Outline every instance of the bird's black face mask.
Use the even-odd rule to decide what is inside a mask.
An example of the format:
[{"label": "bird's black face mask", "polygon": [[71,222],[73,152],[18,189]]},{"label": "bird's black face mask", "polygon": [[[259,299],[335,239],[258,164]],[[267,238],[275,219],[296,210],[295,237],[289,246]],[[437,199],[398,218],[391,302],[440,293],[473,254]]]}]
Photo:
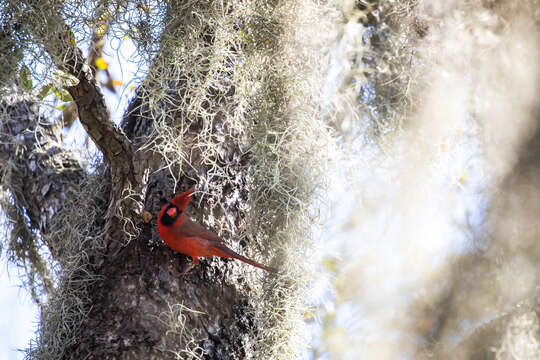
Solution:
[{"label": "bird's black face mask", "polygon": [[177,206],[173,204],[169,204],[163,213],[163,214],[160,220],[163,225],[166,226],[172,226],[181,214],[182,212]]}]

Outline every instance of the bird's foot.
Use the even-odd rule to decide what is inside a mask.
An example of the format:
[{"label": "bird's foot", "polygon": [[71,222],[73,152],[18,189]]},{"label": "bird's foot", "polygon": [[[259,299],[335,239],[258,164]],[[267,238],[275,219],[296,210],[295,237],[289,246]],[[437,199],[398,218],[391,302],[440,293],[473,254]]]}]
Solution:
[{"label": "bird's foot", "polygon": [[185,275],[194,268],[197,264],[198,263],[192,263],[189,267],[184,270],[180,275],[183,276]]}]

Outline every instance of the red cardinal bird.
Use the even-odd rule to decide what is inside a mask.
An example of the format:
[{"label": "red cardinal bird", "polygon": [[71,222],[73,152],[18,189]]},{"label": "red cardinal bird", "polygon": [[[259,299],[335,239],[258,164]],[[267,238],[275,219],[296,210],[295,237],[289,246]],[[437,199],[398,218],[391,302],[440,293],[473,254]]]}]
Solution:
[{"label": "red cardinal bird", "polygon": [[197,223],[190,220],[185,217],[185,211],[191,199],[191,196],[194,191],[192,189],[178,195],[161,209],[158,219],[158,230],[160,235],[166,244],[173,250],[192,257],[192,265],[187,268],[182,274],[183,276],[199,263],[199,257],[219,256],[225,258],[232,258],[237,259],[256,267],[272,272],[278,271],[240,255],[227,247],[223,241],[216,234]]}]

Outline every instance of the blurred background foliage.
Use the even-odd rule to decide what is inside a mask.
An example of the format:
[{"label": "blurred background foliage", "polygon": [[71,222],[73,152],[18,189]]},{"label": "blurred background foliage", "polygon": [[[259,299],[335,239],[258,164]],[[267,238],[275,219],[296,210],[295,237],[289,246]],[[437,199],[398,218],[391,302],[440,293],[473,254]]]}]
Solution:
[{"label": "blurred background foliage", "polygon": [[314,359],[401,359],[405,358],[470,359],[535,359],[540,357],[538,283],[540,193],[537,178],[540,165],[538,141],[539,103],[536,96],[539,82],[540,6],[538,1],[395,1],[342,1],[343,25],[337,41],[329,85],[333,90],[335,111],[332,121],[342,140],[343,158],[336,166],[320,238],[319,263],[322,270],[317,311],[310,315],[315,334],[312,353]]}]

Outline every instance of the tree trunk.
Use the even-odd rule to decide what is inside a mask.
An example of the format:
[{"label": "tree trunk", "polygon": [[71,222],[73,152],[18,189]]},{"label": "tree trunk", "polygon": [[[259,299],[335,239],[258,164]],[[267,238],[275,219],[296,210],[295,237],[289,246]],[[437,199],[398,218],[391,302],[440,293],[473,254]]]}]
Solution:
[{"label": "tree trunk", "polygon": [[[12,223],[13,244],[8,251],[35,276],[34,297],[42,306],[39,336],[29,353],[30,358],[50,359],[287,358],[301,350],[294,339],[302,316],[303,265],[298,261],[309,233],[307,206],[316,187],[317,165],[324,157],[312,151],[322,136],[328,136],[327,128],[312,117],[319,103],[311,89],[314,58],[296,36],[299,23],[306,23],[299,5],[269,2],[261,4],[169,1],[157,10],[163,22],[156,24],[144,17],[155,9],[137,6],[141,20],[132,34],[141,50],[152,54],[147,77],[139,86],[120,126],[112,122],[96,77],[97,70],[93,63],[88,64],[77,44],[74,28],[80,24],[71,21],[62,2],[45,4],[29,1],[9,1],[5,9],[20,32],[46,53],[51,65],[62,71],[67,80],[62,84],[76,104],[80,121],[104,158],[91,168],[79,163],[76,155],[64,149],[55,121],[38,121],[41,110],[32,96],[24,95],[18,86],[2,103],[1,131],[2,185],[7,192],[2,205]],[[157,232],[156,217],[163,205],[176,194],[189,188],[197,188],[188,215],[218,232],[236,252],[283,269],[277,276],[235,261],[213,258],[204,260],[187,275],[180,275],[192,259],[173,252],[163,244]],[[95,59],[102,35],[95,30],[101,26],[107,30],[128,9],[120,7],[109,13],[101,8],[89,22],[95,24],[90,58]],[[50,258],[39,251],[44,246],[49,250]],[[290,49],[300,49],[306,53],[293,54]],[[161,34],[151,26],[163,26]]]}]

